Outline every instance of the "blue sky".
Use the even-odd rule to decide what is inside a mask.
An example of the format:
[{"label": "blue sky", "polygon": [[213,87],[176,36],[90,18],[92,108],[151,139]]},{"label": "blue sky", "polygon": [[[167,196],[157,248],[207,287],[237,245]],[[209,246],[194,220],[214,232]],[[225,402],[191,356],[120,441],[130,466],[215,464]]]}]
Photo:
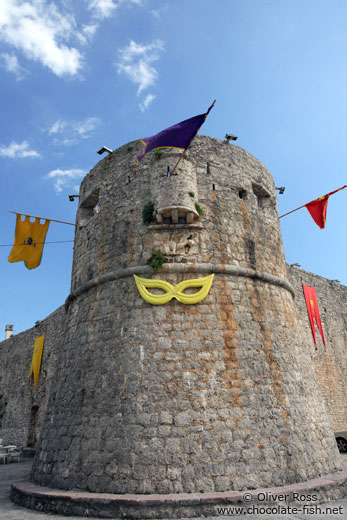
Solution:
[{"label": "blue sky", "polygon": [[[262,161],[273,175],[277,186],[286,186],[285,194],[278,196],[279,214],[284,213],[346,184],[347,146],[347,3],[343,0],[159,0],[29,0],[2,0],[0,4],[0,146],[1,204],[0,263],[2,298],[0,313],[0,338],[6,324],[14,324],[16,333],[28,328],[61,305],[69,292],[73,242],[51,244],[47,242],[73,240],[74,227],[51,223],[40,267],[30,271],[22,263],[10,264],[7,259],[14,238],[15,216],[9,210],[74,222],[77,203],[69,203],[68,194],[75,193],[82,178],[101,158],[95,152],[103,145],[114,149],[129,141],[152,135],[171,125],[205,111],[216,97],[217,102],[201,130],[203,134],[223,139],[226,132],[238,135],[237,143]],[[346,241],[347,190],[334,194],[329,201],[326,229],[320,231],[305,208],[280,220],[287,262],[298,262],[304,269],[347,284]]]}]

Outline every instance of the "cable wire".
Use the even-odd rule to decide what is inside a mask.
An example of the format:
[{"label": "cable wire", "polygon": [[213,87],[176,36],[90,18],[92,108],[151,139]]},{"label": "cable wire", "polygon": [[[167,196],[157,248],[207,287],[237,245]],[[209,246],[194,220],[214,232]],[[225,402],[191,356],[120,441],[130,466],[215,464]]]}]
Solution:
[{"label": "cable wire", "polygon": [[[74,242],[74,240],[67,240],[63,241],[54,241],[40,242],[36,242],[35,245],[48,244],[66,243],[70,242]],[[21,246],[25,245],[29,246],[31,246],[34,244],[0,244],[0,247],[4,247]]]}]

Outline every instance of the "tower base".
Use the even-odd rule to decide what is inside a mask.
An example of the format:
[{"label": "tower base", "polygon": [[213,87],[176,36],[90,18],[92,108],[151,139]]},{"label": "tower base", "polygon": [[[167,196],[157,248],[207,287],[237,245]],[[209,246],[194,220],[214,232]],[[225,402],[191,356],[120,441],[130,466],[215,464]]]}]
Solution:
[{"label": "tower base", "polygon": [[256,490],[207,493],[186,493],[162,495],[156,494],[144,495],[130,494],[118,495],[114,494],[56,490],[36,485],[26,481],[17,481],[12,484],[11,499],[15,504],[42,512],[72,516],[107,518],[136,518],[140,519],[187,518],[214,516],[219,516],[224,508],[234,508],[234,514],[285,514],[305,513],[305,505],[307,515],[319,504],[342,498],[347,495],[347,457],[344,457],[343,470],[340,472],[304,482],[277,487],[256,489]]}]

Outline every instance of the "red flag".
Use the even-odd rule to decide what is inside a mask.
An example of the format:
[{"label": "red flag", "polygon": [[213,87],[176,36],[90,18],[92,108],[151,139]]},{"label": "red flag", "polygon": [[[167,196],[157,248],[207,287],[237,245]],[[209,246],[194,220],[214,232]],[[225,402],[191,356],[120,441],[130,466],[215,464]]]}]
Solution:
[{"label": "red flag", "polygon": [[325,227],[326,219],[327,207],[329,196],[347,187],[347,185],[342,187],[325,195],[310,202],[305,205],[314,220],[318,226],[322,229]]},{"label": "red flag", "polygon": [[315,332],[314,319],[315,319],[322,338],[323,343],[326,347],[320,316],[316,294],[315,288],[308,286],[303,284],[303,289],[309,318],[313,337],[316,348],[317,350],[316,341],[316,336]]}]

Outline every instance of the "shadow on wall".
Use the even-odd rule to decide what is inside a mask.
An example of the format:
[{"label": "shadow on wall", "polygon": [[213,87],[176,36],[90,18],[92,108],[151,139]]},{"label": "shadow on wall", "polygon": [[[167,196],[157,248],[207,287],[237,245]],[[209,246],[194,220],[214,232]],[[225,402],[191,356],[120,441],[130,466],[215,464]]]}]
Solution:
[{"label": "shadow on wall", "polygon": [[29,424],[28,437],[27,446],[30,447],[34,447],[36,443],[37,439],[38,421],[38,414],[39,406],[37,405],[33,405],[31,409],[30,421]]}]

